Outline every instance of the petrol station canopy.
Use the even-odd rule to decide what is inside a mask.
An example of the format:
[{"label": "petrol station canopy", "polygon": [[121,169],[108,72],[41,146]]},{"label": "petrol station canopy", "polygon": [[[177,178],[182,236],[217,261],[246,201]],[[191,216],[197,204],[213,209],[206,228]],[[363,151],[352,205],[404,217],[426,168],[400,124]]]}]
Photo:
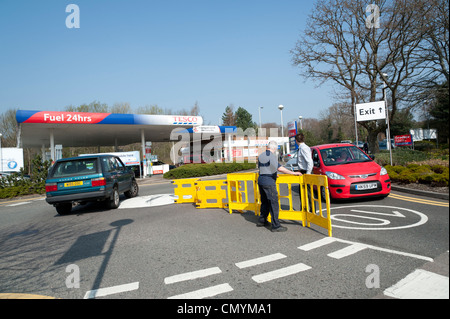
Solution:
[{"label": "petrol station canopy", "polygon": [[[43,148],[50,148],[52,158],[55,158],[55,145],[60,144],[64,147],[113,146],[121,146],[136,143],[141,143],[142,152],[145,153],[145,142],[162,142],[177,141],[180,133],[189,134],[192,140],[199,139],[198,133],[224,134],[236,132],[236,126],[202,126],[203,120],[202,116],[130,114],[71,112],[19,110],[16,113],[16,118],[19,128],[17,147]],[[174,135],[171,140],[171,133]]]},{"label": "petrol station canopy", "polygon": [[73,112],[41,111],[17,110],[16,119],[20,129],[18,143],[20,147],[49,147],[53,144],[61,144],[65,147],[110,146],[126,145],[145,141],[160,142],[169,142],[172,130],[181,128],[190,129],[203,124],[203,118],[199,116],[161,115],[131,114],[97,113]]}]

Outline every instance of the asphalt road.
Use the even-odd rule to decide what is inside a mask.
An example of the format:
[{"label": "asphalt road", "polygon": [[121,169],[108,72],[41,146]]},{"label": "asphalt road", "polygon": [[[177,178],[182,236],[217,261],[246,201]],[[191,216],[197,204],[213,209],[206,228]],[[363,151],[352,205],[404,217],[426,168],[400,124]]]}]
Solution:
[{"label": "asphalt road", "polygon": [[229,214],[225,209],[196,209],[192,204],[170,204],[173,184],[163,183],[141,185],[139,198],[127,200],[122,196],[120,209],[106,210],[102,205],[94,204],[78,207],[68,216],[59,216],[54,208],[38,197],[0,203],[0,294],[29,294],[71,299],[92,298],[154,299],[181,298],[254,299],[263,300],[278,299],[329,298],[362,299],[386,297],[386,292],[395,292],[395,285],[418,269],[431,270],[447,283],[447,299],[448,291],[449,210],[448,201],[396,192],[384,199],[332,203],[333,238],[329,238],[320,227],[305,228],[298,222],[288,221],[282,222],[289,230],[284,233],[272,233],[269,229],[256,227],[257,217],[251,212]]}]

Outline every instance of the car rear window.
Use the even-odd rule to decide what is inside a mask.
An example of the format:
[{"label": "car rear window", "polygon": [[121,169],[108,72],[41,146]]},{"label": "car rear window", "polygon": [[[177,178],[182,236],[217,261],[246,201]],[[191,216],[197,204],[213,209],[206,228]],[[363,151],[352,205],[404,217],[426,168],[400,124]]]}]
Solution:
[{"label": "car rear window", "polygon": [[58,162],[56,163],[51,173],[51,177],[56,178],[61,177],[65,177],[77,175],[85,175],[94,174],[98,173],[97,160],[96,158],[89,158],[87,159],[80,159]]}]

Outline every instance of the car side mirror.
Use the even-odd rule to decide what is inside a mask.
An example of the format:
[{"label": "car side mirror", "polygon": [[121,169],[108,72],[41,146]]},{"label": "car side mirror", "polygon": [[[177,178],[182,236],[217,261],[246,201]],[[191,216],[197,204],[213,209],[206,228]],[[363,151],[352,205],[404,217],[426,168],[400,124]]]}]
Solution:
[{"label": "car side mirror", "polygon": [[373,160],[375,160],[375,155],[371,155],[373,154],[369,155],[369,157]]}]

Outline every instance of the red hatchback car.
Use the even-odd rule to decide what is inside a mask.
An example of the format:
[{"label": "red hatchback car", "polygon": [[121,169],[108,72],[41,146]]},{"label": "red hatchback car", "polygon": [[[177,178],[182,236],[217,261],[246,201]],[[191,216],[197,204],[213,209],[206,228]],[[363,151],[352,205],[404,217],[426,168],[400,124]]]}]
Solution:
[{"label": "red hatchback car", "polygon": [[384,197],[389,195],[391,187],[390,179],[386,169],[376,163],[365,153],[354,145],[345,143],[318,145],[311,148],[314,166],[313,171],[314,174],[326,175],[328,178],[329,191],[332,199],[345,199],[372,196],[379,196]]}]

